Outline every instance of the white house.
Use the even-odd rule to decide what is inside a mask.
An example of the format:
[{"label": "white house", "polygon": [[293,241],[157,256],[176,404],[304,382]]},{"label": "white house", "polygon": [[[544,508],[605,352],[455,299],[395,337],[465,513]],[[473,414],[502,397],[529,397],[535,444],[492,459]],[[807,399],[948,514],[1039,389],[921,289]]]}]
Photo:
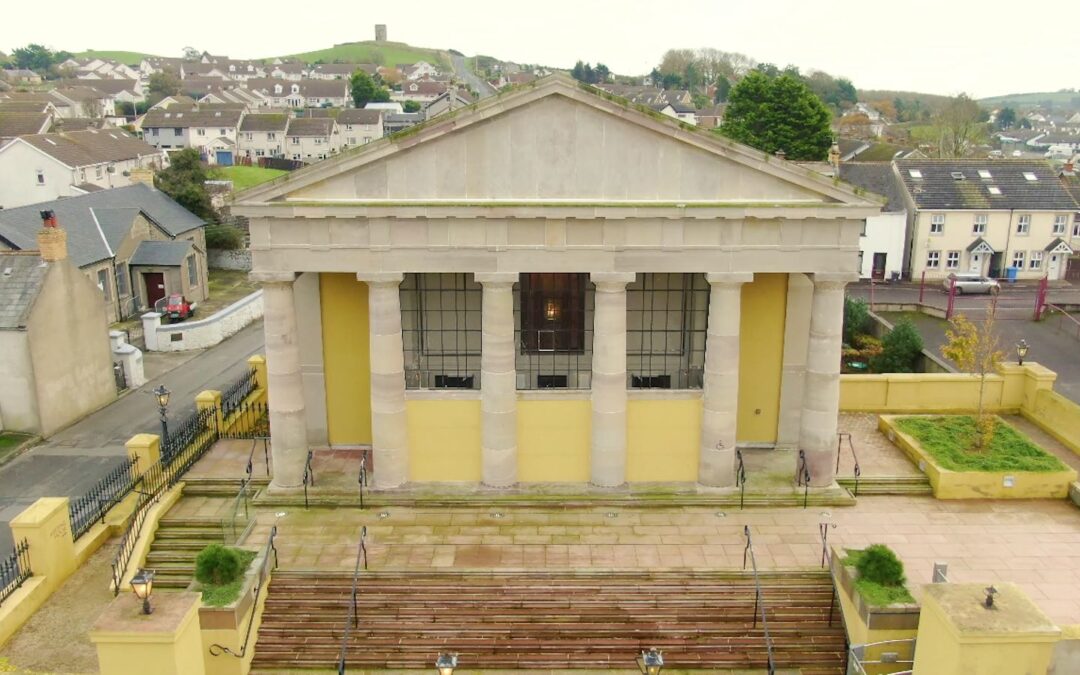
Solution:
[{"label": "white house", "polygon": [[859,278],[883,280],[901,276],[903,272],[907,221],[907,208],[904,200],[903,189],[889,162],[840,163],[840,176],[841,180],[886,198],[886,203],[881,214],[866,218],[866,224],[859,241],[860,259]]},{"label": "white house", "polygon": [[0,147],[0,207],[5,209],[82,194],[97,190],[131,185],[130,173],[136,169],[158,169],[167,165],[166,157],[161,151],[119,129],[107,129],[21,136]]},{"label": "white house", "polygon": [[340,150],[341,144],[341,137],[335,119],[328,117],[321,118],[296,118],[289,120],[286,136],[285,156],[290,159],[302,161],[309,163],[325,159]]},{"label": "white house", "polygon": [[271,78],[252,78],[245,83],[248,89],[265,97],[264,107],[277,108],[332,107],[344,108],[352,102],[349,92],[349,82],[345,80],[311,80],[293,81]]},{"label": "white house", "polygon": [[383,137],[383,111],[376,109],[353,109],[341,110],[336,119],[339,132],[342,138],[342,149],[366,144]]},{"label": "white house", "polygon": [[402,114],[404,111],[401,103],[399,102],[389,101],[391,102],[370,102],[365,105],[365,109],[383,110],[385,114]]},{"label": "white house", "polygon": [[240,156],[253,158],[266,157],[284,157],[283,150],[289,119],[288,115],[279,113],[270,114],[249,114],[245,116],[240,126],[237,145]]},{"label": "white house", "polygon": [[243,109],[208,109],[200,108],[174,111],[166,109],[150,110],[143,118],[141,124],[144,140],[155,147],[167,151],[177,150],[190,147],[198,149],[210,164],[231,164],[234,158],[226,149],[209,155],[207,147],[217,138],[225,139],[235,144],[239,127],[244,114]]},{"label": "white house", "polygon": [[422,80],[420,81],[407,81],[403,84],[400,92],[396,91],[392,92],[392,99],[404,101],[416,101],[424,103],[433,101],[448,90],[448,86],[446,83],[430,80]]},{"label": "white house", "polygon": [[425,61],[420,61],[410,65],[404,64],[399,64],[398,68],[404,73],[407,80],[418,80],[427,77],[432,77],[439,74],[439,69],[433,65]]}]

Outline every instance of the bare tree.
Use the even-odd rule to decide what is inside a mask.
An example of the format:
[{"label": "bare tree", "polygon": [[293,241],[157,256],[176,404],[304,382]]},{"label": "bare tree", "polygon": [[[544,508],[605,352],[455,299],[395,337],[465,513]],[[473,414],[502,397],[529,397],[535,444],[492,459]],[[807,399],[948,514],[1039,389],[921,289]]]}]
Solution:
[{"label": "bare tree", "polygon": [[939,156],[945,158],[959,158],[969,156],[978,144],[984,141],[987,135],[987,126],[985,113],[976,102],[965,94],[961,94],[948,102],[934,118],[934,127]]}]

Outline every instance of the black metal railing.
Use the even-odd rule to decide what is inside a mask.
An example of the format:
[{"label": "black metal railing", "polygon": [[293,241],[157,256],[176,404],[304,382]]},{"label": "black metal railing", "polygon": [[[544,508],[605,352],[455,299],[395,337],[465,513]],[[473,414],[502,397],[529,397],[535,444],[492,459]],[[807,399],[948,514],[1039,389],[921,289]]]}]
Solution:
[{"label": "black metal railing", "polygon": [[363,449],[360,462],[360,470],[358,478],[359,491],[360,495],[360,508],[364,509],[364,491],[368,484],[367,459],[368,449]]},{"label": "black metal railing", "polygon": [[244,401],[256,387],[257,383],[256,378],[256,369],[250,368],[235,381],[223,390],[221,402],[222,415],[227,418],[233,411],[237,410]]},{"label": "black metal railing", "polygon": [[160,451],[162,461],[167,464],[172,462],[177,456],[195,446],[204,446],[208,448],[218,439],[217,418],[217,408],[210,407],[201,410],[197,410],[177,424],[170,425],[167,437],[161,440]]},{"label": "black metal railing", "polygon": [[736,449],[736,456],[737,462],[735,478],[736,480],[736,485],[740,490],[740,510],[742,510],[744,506],[746,479],[746,472],[743,458],[741,450]]},{"label": "black metal railing", "polygon": [[819,536],[822,546],[822,550],[821,567],[829,569],[833,590],[830,601],[828,624],[831,628],[833,624],[833,620],[837,598],[837,592],[835,580],[832,576],[832,570],[831,555],[828,549],[828,533],[830,529],[835,529],[836,523],[822,522],[819,525]]},{"label": "black metal railing", "polygon": [[227,415],[222,417],[222,429],[219,430],[221,438],[246,439],[260,439],[269,437],[268,405],[264,402],[254,401],[243,401]]},{"label": "black metal railing", "polygon": [[367,527],[362,526],[353,576],[348,616],[344,627],[338,663],[338,675],[345,675],[346,667],[348,644],[352,629],[358,627],[358,606],[357,602],[358,590],[358,583],[361,561],[366,572],[368,565],[366,545]]},{"label": "black metal railing", "polygon": [[[245,658],[248,647],[258,608],[260,595],[267,582],[268,571],[271,569],[276,570],[278,566],[278,557],[275,542],[278,527],[274,525],[271,529],[268,541],[263,549],[263,560],[253,593],[253,599],[250,616],[248,621],[244,640],[239,650],[235,651],[216,643],[209,646],[209,653],[214,656],[219,656],[225,654],[238,658]],[[273,568],[268,566],[273,554]]]},{"label": "black metal railing", "polygon": [[808,491],[811,480],[811,474],[808,465],[806,455],[804,450],[799,450],[798,456],[799,462],[797,469],[797,486],[804,488],[804,501],[803,506],[806,510],[808,503]]},{"label": "black metal railing", "polygon": [[306,456],[305,465],[303,476],[303,481],[305,509],[308,509],[309,503],[308,486],[314,487],[315,483],[315,478],[312,465],[313,457],[313,452],[309,449]]},{"label": "black metal railing", "polygon": [[838,432],[838,438],[836,471],[837,475],[839,474],[843,444],[844,440],[846,440],[854,462],[853,472],[854,478],[854,489],[853,496],[857,497],[858,493],[859,479],[861,475],[861,471],[851,434],[847,432]]},{"label": "black metal railing", "polygon": [[269,436],[258,436],[252,438],[252,447],[249,454],[245,468],[245,482],[250,480],[252,476],[254,467],[253,463],[255,452],[261,440],[262,446],[264,458],[265,472],[266,477],[270,477],[270,465],[269,444],[270,440]]},{"label": "black metal railing", "polygon": [[29,544],[24,538],[14,547],[9,555],[0,561],[0,581],[3,585],[0,589],[0,603],[2,603],[32,575],[29,553]]},{"label": "black metal railing", "polygon": [[749,525],[744,525],[744,535],[746,539],[746,544],[744,548],[743,568],[745,571],[748,558],[751,565],[755,586],[754,622],[752,626],[756,629],[759,612],[766,646],[768,675],[775,675],[775,666],[773,654],[773,647],[767,624],[767,615],[754,553],[752,546],[752,540]]},{"label": "black metal railing", "polygon": [[83,496],[69,502],[69,513],[72,537],[75,541],[98,522],[104,523],[106,513],[132,490],[138,479],[137,456],[126,460],[108,473]]}]

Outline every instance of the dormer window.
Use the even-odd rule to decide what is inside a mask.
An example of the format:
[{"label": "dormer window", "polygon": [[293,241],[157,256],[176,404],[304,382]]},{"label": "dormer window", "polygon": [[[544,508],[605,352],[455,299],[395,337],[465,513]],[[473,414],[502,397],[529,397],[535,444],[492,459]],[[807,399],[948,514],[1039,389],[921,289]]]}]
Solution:
[{"label": "dormer window", "polygon": [[274,87],[274,93],[277,94],[281,94],[283,90],[282,86],[279,84],[275,84]]}]

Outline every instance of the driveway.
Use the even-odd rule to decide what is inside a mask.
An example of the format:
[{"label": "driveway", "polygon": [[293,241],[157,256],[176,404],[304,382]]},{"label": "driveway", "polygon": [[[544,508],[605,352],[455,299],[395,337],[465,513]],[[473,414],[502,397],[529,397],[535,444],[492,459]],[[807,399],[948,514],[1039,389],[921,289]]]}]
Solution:
[{"label": "driveway", "polygon": [[462,80],[472,89],[478,93],[481,99],[494,95],[496,91],[491,85],[474,73],[466,64],[466,57],[451,53],[450,55],[455,75]]},{"label": "driveway", "polygon": [[222,388],[245,371],[247,358],[264,350],[263,322],[259,320],[221,343],[190,358],[153,354],[145,357],[156,365],[171,364],[174,368],[165,373],[153,378],[141,387],[62,431],[0,468],[0,556],[10,550],[13,544],[9,524],[10,520],[39,497],[61,496],[78,497],[84,494],[127,455],[124,444],[135,433],[159,431],[157,406],[149,391],[163,383],[172,393],[169,417],[175,419],[186,415],[194,409],[194,398],[201,390]]}]

